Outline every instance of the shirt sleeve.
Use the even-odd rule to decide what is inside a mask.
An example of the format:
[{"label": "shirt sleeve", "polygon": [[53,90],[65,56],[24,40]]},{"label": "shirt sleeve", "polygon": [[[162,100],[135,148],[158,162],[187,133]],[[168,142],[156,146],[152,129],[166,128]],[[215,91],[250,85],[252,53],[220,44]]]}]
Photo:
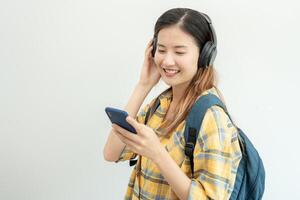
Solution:
[{"label": "shirt sleeve", "polygon": [[[134,159],[136,158],[137,154],[128,149],[127,146],[125,146],[122,151],[120,155],[118,160],[114,162],[116,162],[116,163],[120,161],[124,161]],[[153,99],[150,104],[147,104],[143,107],[135,118],[138,121],[136,122],[143,123],[144,125],[146,114],[150,106],[153,102]]]},{"label": "shirt sleeve", "polygon": [[194,177],[191,179],[192,181],[189,192],[188,200],[197,199],[219,199],[217,200],[229,199],[233,189],[238,165],[241,158],[241,152],[238,140],[237,129],[233,125],[231,121],[223,109],[217,106],[212,106],[205,114],[199,133],[194,152]]}]

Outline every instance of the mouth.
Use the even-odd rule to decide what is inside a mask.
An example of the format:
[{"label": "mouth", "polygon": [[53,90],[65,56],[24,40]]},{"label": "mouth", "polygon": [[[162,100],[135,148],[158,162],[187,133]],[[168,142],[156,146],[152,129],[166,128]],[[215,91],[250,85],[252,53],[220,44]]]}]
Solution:
[{"label": "mouth", "polygon": [[180,70],[173,69],[169,69],[163,68],[164,71],[166,76],[169,77],[173,77],[174,76],[180,72]]}]

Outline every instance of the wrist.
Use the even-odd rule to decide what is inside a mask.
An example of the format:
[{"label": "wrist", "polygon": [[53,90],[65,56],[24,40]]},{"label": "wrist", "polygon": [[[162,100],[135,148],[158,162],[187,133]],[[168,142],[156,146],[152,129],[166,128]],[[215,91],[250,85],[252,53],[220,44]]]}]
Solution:
[{"label": "wrist", "polygon": [[153,162],[157,164],[157,165],[163,160],[165,160],[165,157],[168,153],[166,149],[161,145],[156,155],[153,159]]},{"label": "wrist", "polygon": [[145,83],[141,81],[139,81],[137,85],[137,87],[147,91],[148,89],[150,91],[151,90],[153,86],[151,84]]}]

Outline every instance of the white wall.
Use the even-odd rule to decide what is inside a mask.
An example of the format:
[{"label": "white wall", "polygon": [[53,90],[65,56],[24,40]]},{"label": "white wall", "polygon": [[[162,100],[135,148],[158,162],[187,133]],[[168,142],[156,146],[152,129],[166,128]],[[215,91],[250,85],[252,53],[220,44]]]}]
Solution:
[{"label": "white wall", "polygon": [[[58,1],[12,0],[0,2],[0,159],[0,200],[43,200],[122,199],[128,182],[131,170],[126,162],[117,164],[105,162],[101,153],[110,129],[110,123],[104,111],[105,106],[124,107],[138,79],[146,44],[152,36],[155,20],[166,10],[175,7],[190,7],[209,14],[213,21],[218,37],[218,53],[215,64],[219,73],[220,85],[231,113],[238,124],[248,135],[259,151],[264,161],[267,175],[264,199],[300,199],[297,184],[300,177],[299,145],[300,135],[298,124],[299,116],[299,66],[298,48],[300,44],[299,11],[300,6],[297,1],[288,0],[284,1],[258,0],[246,1],[236,0],[218,1],[214,0],[200,1],[91,1]],[[149,95],[145,102],[149,101],[166,86],[161,82]]]}]

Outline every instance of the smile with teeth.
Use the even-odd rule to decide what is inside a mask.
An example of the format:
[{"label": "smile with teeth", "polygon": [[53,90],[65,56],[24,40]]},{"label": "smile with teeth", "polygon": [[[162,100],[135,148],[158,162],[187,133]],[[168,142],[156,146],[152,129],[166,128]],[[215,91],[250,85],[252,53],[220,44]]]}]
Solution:
[{"label": "smile with teeth", "polygon": [[172,75],[170,74],[174,75],[172,74],[176,74],[181,71],[173,69],[167,69],[163,68],[163,69],[166,73]]}]

